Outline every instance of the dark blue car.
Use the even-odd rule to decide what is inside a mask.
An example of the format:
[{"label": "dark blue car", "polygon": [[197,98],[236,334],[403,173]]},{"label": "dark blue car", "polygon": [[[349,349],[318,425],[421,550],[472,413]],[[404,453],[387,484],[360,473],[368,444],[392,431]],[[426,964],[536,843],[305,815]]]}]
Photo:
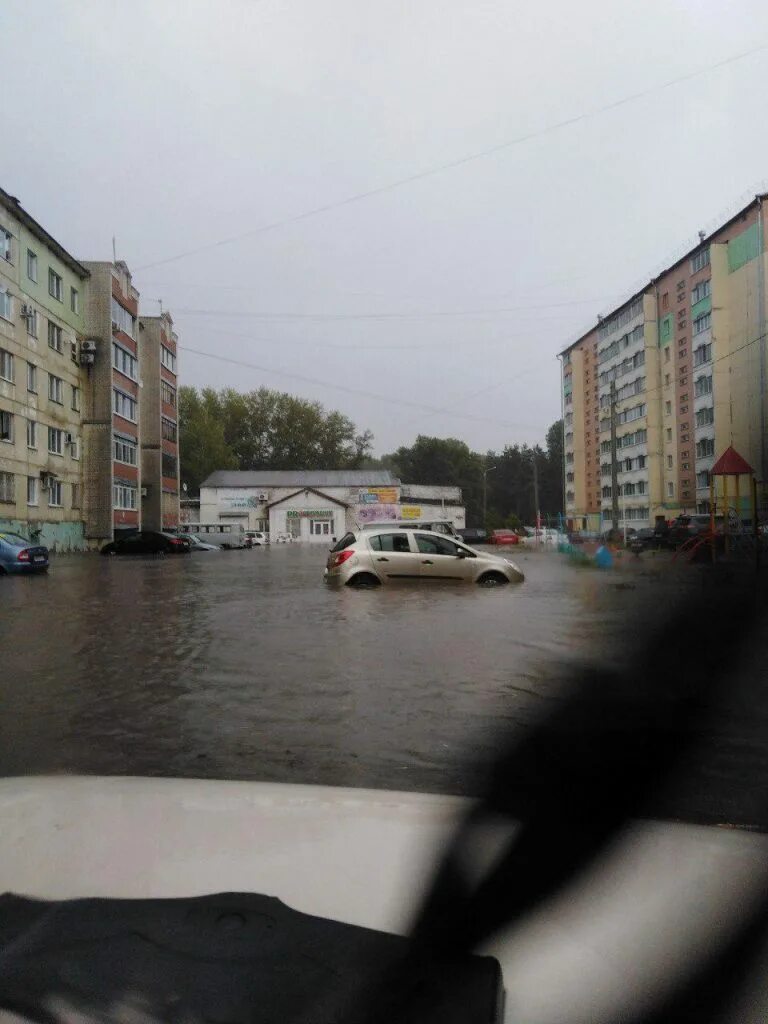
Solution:
[{"label": "dark blue car", "polygon": [[0,531],[0,574],[9,573],[35,573],[46,572],[49,567],[49,550],[45,547],[32,544],[27,540],[19,535],[10,532]]}]

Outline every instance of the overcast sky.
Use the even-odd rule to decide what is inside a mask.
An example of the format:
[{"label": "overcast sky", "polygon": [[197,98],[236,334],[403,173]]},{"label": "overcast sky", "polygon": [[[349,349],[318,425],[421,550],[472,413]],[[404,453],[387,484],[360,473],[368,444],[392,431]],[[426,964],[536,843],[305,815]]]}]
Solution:
[{"label": "overcast sky", "polygon": [[[118,255],[133,269],[144,313],[157,313],[157,298],[173,313],[182,346],[216,355],[182,354],[183,383],[252,389],[263,384],[319,400],[374,431],[376,452],[388,451],[422,433],[461,437],[480,450],[541,438],[560,412],[557,352],[605,312],[762,186],[768,177],[768,48],[720,67],[711,66],[768,43],[768,6],[761,0],[619,3],[613,0],[524,4],[502,0],[61,0],[4,0],[0,9],[4,91],[0,181],[67,248],[82,259],[110,259],[114,233]],[[532,138],[338,207],[344,200],[532,134]],[[708,72],[662,90],[662,84],[708,67]],[[586,119],[539,134],[544,129],[583,114]],[[602,109],[637,92],[646,94],[613,109]]]}]

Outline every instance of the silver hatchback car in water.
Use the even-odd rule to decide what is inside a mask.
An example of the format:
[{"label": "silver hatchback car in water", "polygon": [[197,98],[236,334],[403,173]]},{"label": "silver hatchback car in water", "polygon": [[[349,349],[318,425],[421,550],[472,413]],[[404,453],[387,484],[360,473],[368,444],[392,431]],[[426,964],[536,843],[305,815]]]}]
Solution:
[{"label": "silver hatchback car in water", "polygon": [[394,581],[415,580],[427,582],[437,580],[465,581],[490,586],[523,581],[525,576],[515,563],[503,557],[478,551],[447,536],[415,529],[385,528],[380,531],[368,529],[348,533],[337,542],[329,553],[325,573],[326,582],[359,586],[373,586]]}]

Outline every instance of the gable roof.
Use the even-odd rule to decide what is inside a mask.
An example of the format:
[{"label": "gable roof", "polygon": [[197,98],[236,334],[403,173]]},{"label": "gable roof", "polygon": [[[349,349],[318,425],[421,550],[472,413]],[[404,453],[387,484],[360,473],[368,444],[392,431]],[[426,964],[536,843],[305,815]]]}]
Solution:
[{"label": "gable roof", "polygon": [[710,474],[715,476],[726,475],[754,475],[754,470],[732,446],[729,446],[721,456],[717,460],[710,471]]},{"label": "gable roof", "polygon": [[202,482],[201,487],[254,487],[258,488],[277,487],[295,487],[299,489],[317,487],[341,487],[396,486],[400,481],[388,470],[374,469],[376,470],[281,470],[235,471],[224,470],[216,471]]},{"label": "gable roof", "polygon": [[308,493],[312,493],[326,500],[334,503],[345,509],[349,507],[346,503],[315,488],[307,487],[298,490],[265,505],[265,509],[270,509],[298,495]]}]

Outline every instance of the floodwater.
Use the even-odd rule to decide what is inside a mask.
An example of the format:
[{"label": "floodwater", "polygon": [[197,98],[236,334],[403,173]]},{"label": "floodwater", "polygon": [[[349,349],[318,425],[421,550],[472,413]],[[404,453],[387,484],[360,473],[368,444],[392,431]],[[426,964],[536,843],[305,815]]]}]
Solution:
[{"label": "floodwater", "polygon": [[[46,577],[0,579],[0,775],[60,772],[208,777],[375,787],[457,793],[477,793],[484,759],[500,736],[529,728],[557,699],[572,660],[605,656],[633,632],[639,595],[660,591],[660,568],[650,560],[625,559],[623,569],[608,574],[578,568],[557,553],[512,553],[527,575],[524,584],[489,590],[457,584],[391,586],[369,591],[327,588],[322,579],[325,548],[282,545],[245,551],[201,553],[167,558],[105,558],[94,555],[58,556]],[[712,815],[744,815],[720,792]]]}]

